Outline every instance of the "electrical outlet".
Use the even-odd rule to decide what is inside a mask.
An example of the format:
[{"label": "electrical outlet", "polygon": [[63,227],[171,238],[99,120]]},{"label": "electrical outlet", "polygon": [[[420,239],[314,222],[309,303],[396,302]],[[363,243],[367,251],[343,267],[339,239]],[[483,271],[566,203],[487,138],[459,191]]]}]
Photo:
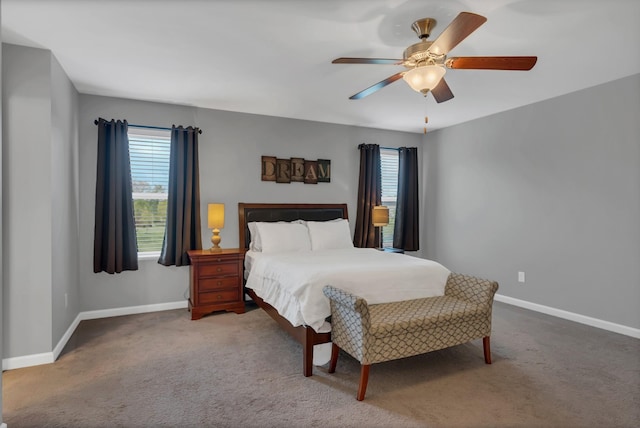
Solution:
[{"label": "electrical outlet", "polygon": [[65,304],[65,308],[68,308],[68,295],[66,292],[64,295]]},{"label": "electrical outlet", "polygon": [[519,271],[518,274],[518,282],[523,283],[525,283],[525,272]]}]

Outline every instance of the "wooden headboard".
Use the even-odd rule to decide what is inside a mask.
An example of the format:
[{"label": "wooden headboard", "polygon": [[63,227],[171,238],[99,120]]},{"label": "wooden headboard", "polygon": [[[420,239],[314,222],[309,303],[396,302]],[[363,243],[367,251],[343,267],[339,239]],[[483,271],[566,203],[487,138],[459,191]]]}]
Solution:
[{"label": "wooden headboard", "polygon": [[262,222],[293,221],[299,219],[310,221],[325,221],[340,218],[348,219],[347,204],[292,204],[244,203],[238,203],[239,215],[239,245],[246,250],[249,248],[250,238],[248,223],[256,221]]}]

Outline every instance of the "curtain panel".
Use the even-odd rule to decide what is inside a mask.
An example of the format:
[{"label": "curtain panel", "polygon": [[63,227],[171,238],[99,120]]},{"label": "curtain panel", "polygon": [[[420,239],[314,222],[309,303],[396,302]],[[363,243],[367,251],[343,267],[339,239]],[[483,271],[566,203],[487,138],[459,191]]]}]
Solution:
[{"label": "curtain panel", "polygon": [[357,206],[357,213],[354,238],[354,246],[364,248],[372,248],[381,246],[380,235],[372,223],[372,211],[374,206],[380,205],[381,199],[381,176],[380,147],[376,144],[360,144],[358,148],[360,152],[360,163],[359,182]]},{"label": "curtain panel", "polygon": [[398,184],[396,212],[393,243],[393,247],[403,249],[406,251],[419,251],[419,212],[418,189],[418,169],[417,148],[411,148],[401,147],[399,150],[399,161]]},{"label": "curtain panel", "polygon": [[198,142],[199,129],[191,127],[184,128],[172,126],[171,135],[170,161],[167,212],[165,232],[161,253],[158,263],[167,266],[173,265],[178,266],[189,265],[187,250],[202,249],[201,230],[199,177]]},{"label": "curtain panel", "polygon": [[129,154],[128,127],[127,121],[107,121],[101,118],[98,121],[98,150],[95,207],[94,252],[94,273],[103,271],[113,274],[128,270],[137,270],[138,266],[136,233],[132,195],[132,185]]}]

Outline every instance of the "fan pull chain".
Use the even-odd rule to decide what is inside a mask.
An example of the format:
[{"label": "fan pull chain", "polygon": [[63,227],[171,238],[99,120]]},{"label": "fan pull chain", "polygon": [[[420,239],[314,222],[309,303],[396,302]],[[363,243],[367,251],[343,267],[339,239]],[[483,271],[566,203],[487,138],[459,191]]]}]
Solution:
[{"label": "fan pull chain", "polygon": [[428,123],[427,108],[427,101],[425,96],[425,111],[424,122],[425,124],[423,128],[423,134],[425,134],[426,136],[427,130],[426,124]]}]

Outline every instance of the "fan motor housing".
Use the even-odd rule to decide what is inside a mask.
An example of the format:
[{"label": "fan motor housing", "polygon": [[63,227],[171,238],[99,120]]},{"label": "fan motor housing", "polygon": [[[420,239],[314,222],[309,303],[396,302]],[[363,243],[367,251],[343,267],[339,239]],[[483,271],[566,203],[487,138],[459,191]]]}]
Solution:
[{"label": "fan motor housing", "polygon": [[443,64],[445,59],[445,55],[435,55],[429,51],[429,49],[433,42],[431,41],[427,41],[423,39],[423,40],[408,47],[403,54],[403,65],[407,68],[413,68],[422,63],[427,64]]}]

